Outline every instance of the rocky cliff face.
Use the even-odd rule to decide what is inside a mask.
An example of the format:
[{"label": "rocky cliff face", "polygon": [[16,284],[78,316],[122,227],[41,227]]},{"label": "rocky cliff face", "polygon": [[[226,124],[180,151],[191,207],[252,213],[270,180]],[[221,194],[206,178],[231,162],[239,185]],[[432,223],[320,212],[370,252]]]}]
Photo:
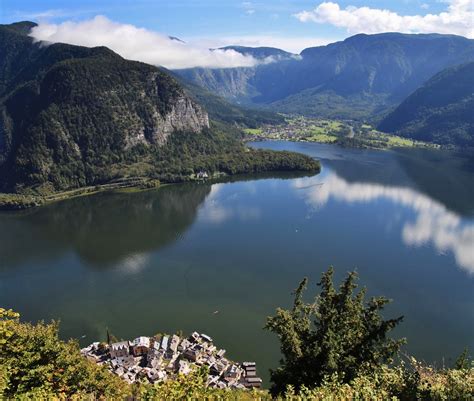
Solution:
[{"label": "rocky cliff face", "polygon": [[169,113],[164,116],[162,116],[157,112],[154,117],[154,123],[152,139],[153,143],[160,145],[163,145],[171,134],[175,132],[182,131],[192,132],[196,133],[200,132],[205,128],[209,128],[209,120],[207,112],[200,106],[184,95],[174,100],[174,102]]}]

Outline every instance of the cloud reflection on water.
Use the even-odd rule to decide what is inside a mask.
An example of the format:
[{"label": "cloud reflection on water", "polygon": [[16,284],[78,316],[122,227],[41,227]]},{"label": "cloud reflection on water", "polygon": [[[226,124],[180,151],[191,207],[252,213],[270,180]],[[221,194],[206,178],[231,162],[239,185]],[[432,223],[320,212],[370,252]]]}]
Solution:
[{"label": "cloud reflection on water", "polygon": [[[213,224],[220,224],[233,219],[237,219],[241,221],[245,221],[258,220],[261,216],[261,210],[256,207],[243,206],[239,204],[237,194],[229,195],[226,199],[222,199],[219,195],[224,184],[213,184],[205,203],[199,211],[199,216],[204,221]],[[251,187],[247,188],[252,191]],[[237,203],[234,205],[231,203]]]},{"label": "cloud reflection on water", "polygon": [[448,210],[444,205],[413,189],[406,187],[389,186],[371,183],[350,183],[331,171],[324,177],[301,178],[294,181],[294,188],[301,190],[307,202],[314,207],[323,207],[331,199],[348,203],[367,203],[379,200],[386,200],[413,210],[416,214],[416,221],[404,223],[402,230],[402,238],[405,244],[413,246],[420,246],[427,243],[432,243],[439,253],[453,252],[458,265],[470,273],[474,275],[474,224],[472,220],[464,219],[457,214]]}]

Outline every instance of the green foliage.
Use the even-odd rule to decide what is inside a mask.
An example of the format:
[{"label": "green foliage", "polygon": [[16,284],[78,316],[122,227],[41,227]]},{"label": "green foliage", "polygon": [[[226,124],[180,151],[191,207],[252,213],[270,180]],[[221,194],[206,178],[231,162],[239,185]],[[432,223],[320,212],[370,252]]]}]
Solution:
[{"label": "green foliage", "polygon": [[35,325],[18,322],[18,314],[0,309],[1,316],[0,337],[2,341],[0,345],[0,398],[5,398],[22,396],[26,398],[67,398],[73,396],[77,398],[86,398],[87,396],[111,398],[122,397],[127,394],[128,386],[118,378],[94,363],[88,361],[80,355],[78,345],[75,341],[63,342],[58,339],[58,323],[46,324],[42,322]]},{"label": "green foliage", "polygon": [[411,95],[380,123],[379,128],[387,132],[393,132],[406,137],[443,144],[462,146],[474,146],[474,63],[467,64],[445,70],[435,76]]},{"label": "green foliage", "polygon": [[474,362],[470,359],[468,351],[468,348],[465,348],[461,354],[459,356],[456,361],[454,365],[455,369],[468,369],[473,366]]},{"label": "green foliage", "polygon": [[6,344],[9,338],[14,334],[13,330],[16,322],[19,317],[19,314],[11,310],[12,309],[7,310],[3,308],[0,308],[0,345]]},{"label": "green foliage", "polygon": [[321,276],[321,294],[311,303],[303,302],[303,296],[307,283],[307,279],[303,280],[295,292],[294,304],[292,310],[277,309],[276,315],[268,318],[265,328],[278,335],[280,341],[283,358],[279,368],[271,372],[272,393],[277,394],[284,392],[287,385],[291,383],[298,391],[304,384],[308,389],[319,385],[327,378],[337,373],[344,382],[349,382],[362,374],[371,373],[383,364],[391,362],[405,340],[395,340],[388,338],[387,334],[401,322],[402,318],[383,320],[379,313],[390,300],[383,297],[374,297],[365,304],[365,288],[355,294],[357,276],[355,272],[350,273],[337,291],[333,285],[333,269],[331,268]]},{"label": "green foliage", "polygon": [[366,94],[340,95],[331,90],[325,91],[321,91],[313,88],[307,89],[274,102],[268,106],[272,109],[283,113],[298,114],[310,117],[316,117],[334,119],[364,120],[378,113],[386,100],[386,96],[382,94]]},{"label": "green foliage", "polygon": [[431,367],[422,365],[411,358],[410,365],[391,368],[382,366],[370,374],[361,375],[346,383],[338,374],[334,374],[324,379],[320,386],[311,388],[304,386],[298,391],[291,385],[287,386],[284,396],[277,399],[294,400],[308,399],[313,400],[375,400],[400,400],[404,401],[421,400],[426,401],[459,400],[471,401],[474,393],[474,369],[466,370],[437,370]]}]

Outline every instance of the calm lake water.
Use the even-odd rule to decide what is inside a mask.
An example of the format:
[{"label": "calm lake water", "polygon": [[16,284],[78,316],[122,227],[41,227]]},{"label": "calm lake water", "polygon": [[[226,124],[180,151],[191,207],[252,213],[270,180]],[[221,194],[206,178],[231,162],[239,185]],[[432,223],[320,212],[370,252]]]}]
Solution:
[{"label": "calm lake water", "polygon": [[103,194],[69,200],[26,212],[0,214],[0,305],[17,310],[26,320],[61,319],[61,336],[80,338],[82,344],[105,339],[107,326],[115,336],[125,338],[181,330],[186,333],[196,330],[210,334],[232,359],[257,361],[260,374],[268,380],[268,369],[277,365],[279,357],[278,345],[273,335],[262,330],[267,315],[272,314],[276,307],[290,305],[292,291],[303,277],[308,276],[313,291],[322,271],[333,264],[338,280],[349,270],[357,269],[370,294],[390,296],[395,302],[386,310],[386,316],[406,315],[395,335],[408,337],[406,351],[429,362],[448,363],[467,346],[474,351],[474,161],[451,153],[414,150],[397,152],[352,150],[326,145],[266,141],[252,146],[299,151],[321,159],[324,168],[321,174],[311,177],[250,178],[233,183],[176,185],[141,193]]}]

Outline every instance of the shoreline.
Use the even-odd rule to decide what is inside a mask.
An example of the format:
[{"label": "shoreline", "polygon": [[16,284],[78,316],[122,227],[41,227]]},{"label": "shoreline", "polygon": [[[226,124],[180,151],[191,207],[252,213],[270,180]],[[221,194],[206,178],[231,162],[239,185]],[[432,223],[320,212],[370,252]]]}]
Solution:
[{"label": "shoreline", "polygon": [[234,154],[210,155],[196,159],[195,163],[187,168],[179,167],[176,172],[165,171],[161,173],[152,169],[141,175],[118,178],[101,184],[55,192],[51,189],[52,183],[45,182],[39,186],[27,187],[23,193],[0,193],[0,211],[18,211],[38,207],[58,201],[102,192],[119,191],[138,191],[158,188],[165,184],[173,184],[191,182],[197,182],[249,175],[256,175],[264,173],[277,174],[284,172],[291,173],[318,173],[322,170],[320,161],[303,154],[288,151],[254,150],[246,147],[244,151]]},{"label": "shoreline", "polygon": [[0,211],[20,211],[43,206],[65,200],[92,195],[100,193],[113,192],[135,192],[156,189],[169,184],[160,183],[158,180],[146,179],[142,177],[138,177],[122,182],[110,183],[84,187],[53,193],[49,195],[37,195],[6,193],[0,193]]},{"label": "shoreline", "polygon": [[[423,143],[419,142],[414,146],[405,146],[401,145],[397,146],[378,146],[373,144],[361,143],[352,144],[338,141],[340,140],[332,141],[327,141],[309,140],[302,138],[276,138],[270,137],[259,136],[255,137],[252,137],[245,139],[245,143],[272,141],[282,141],[308,143],[312,143],[337,146],[350,149],[364,149],[388,151],[396,149],[411,149],[452,150],[456,150],[456,148],[443,148],[443,146],[438,144]],[[356,138],[342,138],[345,139],[353,139],[356,141],[360,139]]]},{"label": "shoreline", "polygon": [[33,209],[49,205],[57,202],[104,193],[125,193],[142,192],[152,190],[157,190],[170,185],[176,185],[190,183],[206,183],[211,184],[243,179],[263,177],[267,178],[287,175],[294,176],[313,174],[319,174],[321,171],[321,165],[319,169],[310,171],[301,170],[295,171],[287,170],[283,171],[273,170],[257,173],[249,173],[229,174],[222,172],[216,172],[209,177],[204,179],[195,177],[195,174],[180,181],[170,182],[161,182],[155,179],[148,179],[144,177],[139,177],[128,180],[136,182],[126,182],[110,183],[84,187],[55,193],[48,195],[35,195],[8,193],[0,193],[0,212],[19,212]]}]

